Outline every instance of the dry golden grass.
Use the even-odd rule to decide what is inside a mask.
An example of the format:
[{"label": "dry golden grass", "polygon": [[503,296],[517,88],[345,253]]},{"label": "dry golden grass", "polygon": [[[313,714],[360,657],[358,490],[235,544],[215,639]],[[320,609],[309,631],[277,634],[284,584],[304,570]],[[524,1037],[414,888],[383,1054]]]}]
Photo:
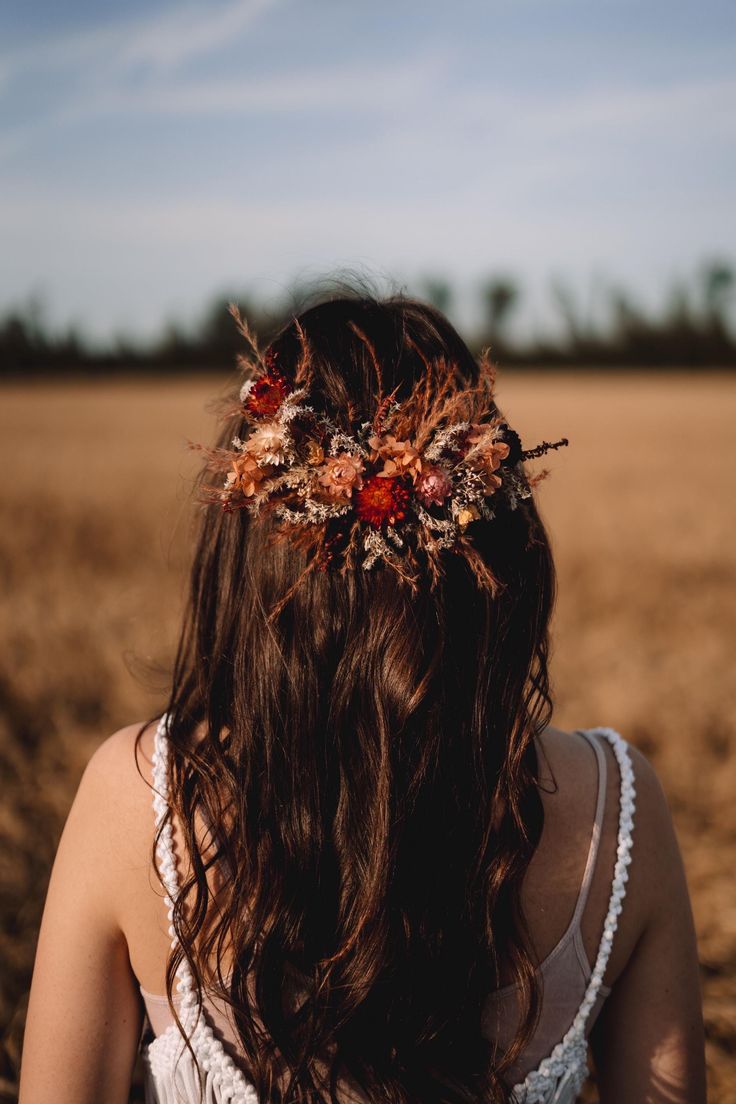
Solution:
[{"label": "dry golden grass", "polygon": [[[560,583],[553,666],[558,705],[555,722],[563,726],[613,725],[653,758],[669,795],[686,860],[700,941],[707,1026],[710,1099],[715,1104],[736,1100],[736,884],[731,869],[736,831],[736,688],[731,669],[736,600],[734,493],[736,489],[736,380],[720,377],[583,375],[502,375],[500,401],[527,441],[569,435],[571,448],[548,459],[554,475],[539,491],[556,549]],[[3,388],[0,417],[4,453],[0,494],[0,655],[0,754],[5,793],[0,819],[2,903],[0,1026],[5,1040],[0,1069],[0,1100],[13,1100],[17,1059],[37,925],[55,842],[84,762],[95,745],[118,726],[154,713],[160,703],[178,620],[193,508],[188,497],[193,465],[184,439],[210,440],[215,422],[204,410],[220,383],[208,381],[131,381],[102,384],[15,386]]]}]

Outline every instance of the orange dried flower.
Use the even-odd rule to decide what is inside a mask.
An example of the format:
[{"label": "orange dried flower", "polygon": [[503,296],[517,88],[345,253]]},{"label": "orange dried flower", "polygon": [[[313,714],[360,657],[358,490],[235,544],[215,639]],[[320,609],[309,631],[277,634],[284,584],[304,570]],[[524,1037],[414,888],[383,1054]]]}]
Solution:
[{"label": "orange dried flower", "polygon": [[502,480],[500,476],[485,468],[479,468],[478,473],[481,477],[483,481],[483,485],[486,491],[489,496],[495,493],[502,484]]},{"label": "orange dried flower", "polygon": [[316,466],[322,464],[325,458],[325,453],[323,448],[316,440],[309,440],[306,445],[306,457],[308,465]]},{"label": "orange dried flower", "polygon": [[460,527],[464,529],[473,521],[478,519],[480,516],[480,512],[473,504],[462,508],[457,512],[457,521]]},{"label": "orange dried flower", "polygon": [[501,485],[502,481],[500,477],[494,474],[500,467],[502,462],[510,455],[510,445],[499,437],[500,427],[496,424],[473,424],[467,438],[470,447],[466,457],[467,463],[477,471],[483,478],[485,487],[489,495],[494,493]]},{"label": "orange dried flower", "polygon": [[232,468],[227,475],[223,498],[229,499],[234,492],[239,491],[246,497],[251,497],[256,491],[260,483],[273,473],[270,466],[259,466],[255,458],[246,452],[232,461]]},{"label": "orange dried flower", "polygon": [[389,434],[384,436],[374,435],[368,439],[368,444],[372,450],[371,460],[384,459],[384,469],[377,474],[382,477],[392,477],[409,474],[414,480],[422,469],[422,462],[420,454],[414,445],[408,440],[398,440],[393,436]]},{"label": "orange dried flower", "polygon": [[510,450],[509,445],[503,440],[499,438],[500,426],[493,424],[473,424],[467,438],[468,443],[471,447],[470,452],[470,458],[481,466],[491,471],[495,471],[500,465],[502,460],[508,457]]}]

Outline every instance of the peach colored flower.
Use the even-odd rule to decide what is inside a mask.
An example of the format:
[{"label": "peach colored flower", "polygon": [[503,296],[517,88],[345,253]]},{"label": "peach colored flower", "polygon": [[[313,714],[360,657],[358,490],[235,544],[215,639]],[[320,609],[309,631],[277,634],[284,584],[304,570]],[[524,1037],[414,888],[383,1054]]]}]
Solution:
[{"label": "peach colored flower", "polygon": [[470,447],[467,458],[470,463],[491,473],[499,468],[502,461],[508,457],[510,450],[509,445],[498,437],[499,430],[496,425],[473,424],[467,440]]},{"label": "peach colored flower", "polygon": [[495,474],[500,467],[503,460],[508,457],[510,450],[509,444],[499,438],[499,426],[492,424],[473,424],[467,438],[469,448],[465,458],[467,464],[480,474],[483,479],[485,488],[488,494],[492,495],[501,485],[502,481],[500,476]]},{"label": "peach colored flower", "polygon": [[501,477],[490,471],[485,468],[478,468],[477,470],[482,479],[486,491],[489,496],[495,493],[502,484]]},{"label": "peach colored flower", "polygon": [[368,443],[372,450],[371,457],[372,462],[382,458],[385,467],[377,475],[384,477],[394,477],[408,474],[415,480],[422,468],[422,461],[418,451],[409,440],[401,441],[389,434],[381,436],[373,435],[368,439]]},{"label": "peach colored flower", "polygon": [[442,468],[432,465],[426,465],[417,477],[415,485],[415,492],[422,503],[426,506],[434,505],[441,506],[449,494],[452,488],[452,483],[447,473]]},{"label": "peach colored flower", "polygon": [[227,474],[224,494],[225,498],[238,489],[246,498],[254,495],[260,483],[272,473],[272,469],[268,466],[259,466],[255,458],[247,453],[243,454],[233,461],[231,471]]},{"label": "peach colored flower", "polygon": [[359,489],[362,485],[363,462],[360,457],[346,452],[342,452],[335,456],[327,457],[323,466],[319,470],[318,481],[326,494],[333,498],[351,499],[353,489]]},{"label": "peach colored flower", "polygon": [[306,445],[306,453],[307,463],[312,466],[316,466],[322,464],[325,458],[324,448],[315,440],[309,440]]},{"label": "peach colored flower", "polygon": [[261,425],[252,432],[245,443],[244,451],[261,464],[279,465],[284,463],[286,454],[286,430],[284,426],[276,422],[269,422]]}]

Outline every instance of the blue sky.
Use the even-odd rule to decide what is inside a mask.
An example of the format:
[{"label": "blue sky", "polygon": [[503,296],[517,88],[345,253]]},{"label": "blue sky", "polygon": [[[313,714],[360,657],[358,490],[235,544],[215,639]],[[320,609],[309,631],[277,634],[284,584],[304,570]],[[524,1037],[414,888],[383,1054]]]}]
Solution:
[{"label": "blue sky", "polygon": [[526,289],[517,324],[522,335],[553,325],[549,280],[563,277],[593,313],[609,279],[627,284],[655,307],[673,280],[685,277],[709,256],[736,260],[736,6],[732,3],[629,0],[370,0],[220,0],[208,3],[113,3],[103,0],[13,3],[0,12],[0,309],[38,294],[55,323],[77,322],[101,339],[122,331],[151,335],[165,318],[194,319],[215,292],[241,289],[267,299],[278,298],[292,282],[348,267],[411,285],[427,274],[445,274],[457,285],[459,321],[472,320],[478,281],[491,273],[511,273]]}]

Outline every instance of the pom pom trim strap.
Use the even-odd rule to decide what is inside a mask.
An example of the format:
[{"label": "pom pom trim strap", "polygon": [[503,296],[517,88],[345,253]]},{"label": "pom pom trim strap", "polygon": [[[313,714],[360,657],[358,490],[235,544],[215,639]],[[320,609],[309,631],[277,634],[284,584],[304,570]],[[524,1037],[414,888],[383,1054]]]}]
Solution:
[{"label": "pom pom trim strap", "polygon": [[[259,1104],[256,1091],[229,1055],[207,1020],[198,997],[190,966],[184,955],[177,970],[177,1009],[189,1046],[177,1025],[173,1025],[150,1043],[143,1056],[149,1079],[147,1100],[152,1104],[179,1104],[199,1101],[201,1089],[203,1104]],[[174,903],[180,890],[168,794],[168,761],[167,718],[165,714],[158,724],[154,739],[153,762],[153,803],[157,836],[156,855],[160,879],[164,888],[172,950],[179,947],[174,925]]]},{"label": "pom pom trim strap", "polygon": [[588,1074],[586,1029],[589,1016],[602,985],[626,891],[632,846],[635,803],[635,787],[633,769],[626,741],[613,729],[600,727],[588,731],[604,738],[610,743],[618,764],[620,775],[620,796],[616,862],[608,908],[596,961],[583,1000],[571,1026],[563,1038],[535,1070],[530,1072],[522,1083],[515,1086],[512,1093],[513,1104],[568,1104],[575,1100]]}]

